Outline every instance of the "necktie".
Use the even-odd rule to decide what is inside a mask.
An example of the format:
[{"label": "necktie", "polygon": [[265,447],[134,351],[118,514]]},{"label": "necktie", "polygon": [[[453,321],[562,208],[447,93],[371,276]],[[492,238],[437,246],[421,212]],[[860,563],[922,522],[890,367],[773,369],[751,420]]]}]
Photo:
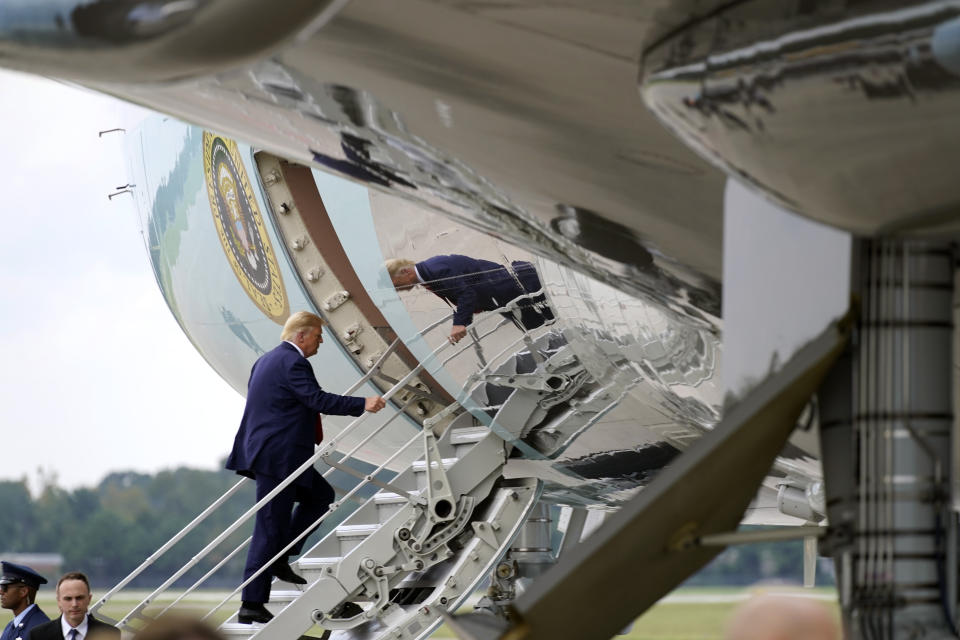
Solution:
[{"label": "necktie", "polygon": [[0,635],[0,640],[10,640],[13,636],[13,630],[14,624],[13,620],[11,620]]},{"label": "necktie", "polygon": [[[315,426],[315,444],[318,445],[322,442],[323,438],[322,416],[318,413],[317,415]],[[0,639],[1,640],[5,639]]]},{"label": "necktie", "polygon": [[69,631],[69,636],[68,640],[77,640],[80,634],[76,628],[71,628],[70,633]]}]

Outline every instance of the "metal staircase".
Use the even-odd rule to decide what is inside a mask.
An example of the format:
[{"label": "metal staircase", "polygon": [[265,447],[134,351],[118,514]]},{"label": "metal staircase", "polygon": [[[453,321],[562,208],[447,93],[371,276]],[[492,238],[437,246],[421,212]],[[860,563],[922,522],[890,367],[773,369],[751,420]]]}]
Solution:
[{"label": "metal staircase", "polygon": [[[355,431],[367,414],[353,420],[342,432],[318,448],[316,453],[273,491],[248,510],[116,623],[130,633],[182,602],[249,544],[249,537],[160,612],[155,605],[157,598],[255,515],[256,511],[319,459],[331,467],[324,476],[338,470],[357,476],[360,482],[332,504],[316,525],[353,504],[357,493],[370,484],[379,489],[294,563],[308,583],[300,586],[274,580],[268,605],[275,618],[265,625],[237,623],[235,612],[220,626],[223,633],[232,638],[298,638],[316,624],[337,640],[411,639],[427,637],[442,621],[442,614],[460,606],[502,558],[538,502],[541,484],[535,479],[503,479],[502,470],[510,451],[531,428],[557,421],[540,410],[545,398],[568,397],[583,387],[587,377],[570,371],[577,366],[566,352],[563,337],[545,328],[532,332],[516,329],[505,319],[483,332],[499,314],[516,309],[518,301],[541,292],[518,298],[496,311],[476,317],[468,339],[454,347],[445,341],[383,395],[386,400],[409,387],[415,376],[447,349],[453,350],[440,364],[473,350],[481,366],[466,381],[458,401],[422,423],[424,428],[374,470],[363,474],[348,463],[350,457],[405,411],[417,396],[409,397],[382,426],[363,437],[341,457],[336,456],[339,441]],[[231,497],[247,479],[242,479],[91,607],[94,613]],[[482,340],[505,326],[521,336],[491,357],[483,353]],[[383,472],[412,446],[424,453],[409,466],[386,480]],[[399,344],[398,338],[346,393],[352,392],[373,377]],[[208,619],[230,603],[255,574],[203,616]],[[449,315],[426,328],[422,335],[448,323]],[[286,554],[285,548],[264,566]],[[500,426],[491,430],[481,419]],[[464,403],[473,407],[474,414],[464,410]]]},{"label": "metal staircase", "polygon": [[425,638],[441,621],[441,610],[454,610],[466,599],[502,555],[539,497],[536,481],[503,483],[499,472],[507,454],[503,440],[483,428],[476,428],[471,415],[463,412],[437,442],[428,429],[422,433],[428,455],[405,470],[300,558],[296,564],[309,583],[302,589],[275,581],[268,606],[276,617],[265,626],[237,624],[233,616],[221,629],[231,637],[298,637],[315,624],[334,632],[331,638]]}]

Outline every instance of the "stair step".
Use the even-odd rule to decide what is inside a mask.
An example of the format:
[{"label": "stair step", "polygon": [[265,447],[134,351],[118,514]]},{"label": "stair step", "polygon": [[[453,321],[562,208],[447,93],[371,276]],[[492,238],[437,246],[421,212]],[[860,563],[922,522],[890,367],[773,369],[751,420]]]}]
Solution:
[{"label": "stair step", "polygon": [[271,590],[269,603],[288,603],[297,599],[304,592],[295,590]]},{"label": "stair step", "polygon": [[363,543],[366,539],[380,528],[381,524],[364,524],[362,525],[342,525],[336,528],[335,532],[340,545],[340,553],[344,556]]},{"label": "stair step", "polygon": [[[412,468],[415,473],[425,473],[427,468],[427,462],[424,460],[417,460],[412,464]],[[443,468],[446,470],[451,468],[459,459],[457,458],[444,458],[442,460]]]},{"label": "stair step", "polygon": [[281,590],[272,589],[270,593],[269,600],[266,604],[267,609],[276,616],[280,614],[287,606],[301,596],[304,593],[301,591],[285,589]]},{"label": "stair step", "polygon": [[249,638],[264,625],[256,624],[243,624],[235,622],[229,622],[221,625],[219,629],[220,633],[227,637],[234,638]]},{"label": "stair step", "polygon": [[450,444],[455,445],[471,444],[476,443],[483,439],[489,432],[489,428],[483,426],[467,427],[451,430]]},{"label": "stair step", "polygon": [[384,523],[397,513],[403,509],[407,503],[407,497],[391,492],[382,492],[374,495],[374,502],[376,506],[376,510],[378,522]]},{"label": "stair step", "polygon": [[374,496],[375,503],[379,505],[392,504],[403,504],[407,502],[407,498],[396,493],[388,492],[380,492]]},{"label": "stair step", "polygon": [[337,527],[335,531],[338,538],[367,537],[378,530],[380,526],[379,524],[364,524],[362,525],[342,525]]},{"label": "stair step", "polygon": [[[341,561],[342,557],[308,557],[299,559],[295,563],[301,570],[306,572],[310,571],[319,572],[325,571],[329,567],[335,567]],[[309,577],[305,575],[305,576],[309,581]]]}]

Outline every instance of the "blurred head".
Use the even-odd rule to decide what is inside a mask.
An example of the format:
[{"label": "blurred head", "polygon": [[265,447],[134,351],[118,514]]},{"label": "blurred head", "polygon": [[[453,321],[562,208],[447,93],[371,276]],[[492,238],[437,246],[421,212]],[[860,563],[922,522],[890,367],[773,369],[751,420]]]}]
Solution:
[{"label": "blurred head", "polygon": [[835,615],[824,603],[807,597],[781,594],[765,594],[752,598],[738,607],[728,621],[724,640],[841,640],[841,633]]},{"label": "blurred head", "polygon": [[223,636],[214,628],[197,618],[180,613],[169,613],[151,622],[136,634],[136,640],[224,640]]},{"label": "blurred head", "polygon": [[413,261],[406,259],[392,258],[385,261],[384,265],[387,270],[394,287],[400,290],[408,289],[419,283]]},{"label": "blurred head", "polygon": [[86,616],[91,600],[91,595],[88,578],[81,572],[70,572],[61,577],[57,585],[56,594],[58,607],[65,620],[73,627],[78,626]]},{"label": "blurred head", "polygon": [[293,314],[289,317],[284,325],[281,336],[282,340],[289,341],[297,345],[303,352],[305,357],[310,357],[316,353],[319,346],[323,341],[322,334],[323,320],[315,314],[305,311],[301,311]]}]

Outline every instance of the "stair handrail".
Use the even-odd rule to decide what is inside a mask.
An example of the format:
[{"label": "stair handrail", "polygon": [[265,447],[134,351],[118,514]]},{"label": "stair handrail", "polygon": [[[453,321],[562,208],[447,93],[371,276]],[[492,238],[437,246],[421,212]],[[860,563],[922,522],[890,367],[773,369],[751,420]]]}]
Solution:
[{"label": "stair handrail", "polygon": [[[458,395],[458,402],[466,398],[479,382],[479,376],[493,368],[509,350],[516,347],[518,343],[523,342],[529,338],[532,330],[523,327],[520,336],[506,345],[494,356],[472,373],[465,383],[464,387]],[[543,289],[535,292],[518,296],[499,309],[490,312],[481,318],[482,321],[494,314],[499,314],[504,310],[513,311],[522,299],[539,295],[543,293]],[[481,340],[495,332],[503,325],[513,321],[505,318],[501,323],[480,337]],[[466,347],[444,359],[441,364],[442,366],[465,351]]]},{"label": "stair handrail", "polygon": [[[396,349],[401,340],[398,335],[383,353],[361,378],[360,378],[349,388],[340,395],[349,395],[355,391],[363,384],[369,381],[375,375],[386,360]],[[450,312],[421,330],[420,335],[424,335],[441,325],[454,315]]]},{"label": "stair handrail", "polygon": [[210,611],[200,619],[205,620],[218,611],[238,593],[270,566],[281,558],[286,557],[286,551],[303,538],[308,535],[320,525],[326,517],[337,510],[343,501],[347,500],[369,482],[389,464],[405,450],[422,438],[419,432],[403,445],[376,469],[368,474],[366,478],[356,485],[339,499],[330,505],[325,513],[320,516],[313,524],[306,528],[292,541],[248,578],[238,586],[225,598]]},{"label": "stair handrail", "polygon": [[[352,421],[342,431],[327,444],[317,449],[314,454],[236,520],[195,555],[184,565],[139,603],[118,623],[125,625],[131,617],[144,609],[154,598],[165,590],[200,561],[255,514],[264,505],[288,486],[317,461],[335,448],[338,439],[343,437],[365,421],[370,414],[366,412]],[[451,344],[445,341],[422,360],[382,396],[385,401],[390,399],[441,352]],[[372,366],[365,376],[372,376],[376,370]],[[430,329],[442,323],[444,319],[431,324]]]},{"label": "stair handrail", "polygon": [[[126,625],[132,616],[138,614],[156,597],[208,555],[211,551],[240,527],[265,504],[293,482],[304,471],[322,457],[327,456],[336,445],[337,440],[353,430],[368,417],[366,412],[349,424],[325,446],[317,449],[310,458],[207,545],[197,554],[139,603],[117,624]],[[100,608],[114,595],[144,571],[236,492],[249,478],[241,478],[238,482],[199,515],[99,600],[93,608],[94,612]],[[384,400],[389,399],[451,343],[444,342],[383,395]],[[499,308],[480,315],[470,326],[475,329],[493,315],[515,310],[521,300],[543,294],[542,288],[535,292],[521,294]],[[401,341],[397,336],[372,367],[343,394],[348,395],[372,378]],[[454,313],[448,313],[418,332],[421,337],[446,322]],[[506,322],[501,322],[483,338],[500,328]],[[524,328],[521,340],[528,335],[528,330]],[[232,552],[231,556],[238,552],[246,542]],[[489,370],[491,364],[487,363],[481,370]],[[470,347],[468,346],[453,355],[458,355]],[[213,569],[220,569],[226,559]],[[388,459],[394,459],[399,451]],[[466,396],[461,393],[460,400]]]},{"label": "stair handrail", "polygon": [[132,572],[106,593],[91,608],[91,612],[95,613],[114,595],[121,590],[173,546],[182,539],[234,494],[249,479],[244,477],[238,481],[170,539],[152,554]]},{"label": "stair handrail", "polygon": [[[169,604],[157,615],[162,616],[200,586],[253,539],[250,535],[227,556]],[[358,442],[351,451],[343,455],[343,459],[347,459],[361,447],[384,429],[398,417],[404,415],[404,411],[415,400],[411,398],[385,422]],[[349,492],[345,496],[330,505],[337,505],[334,510],[353,494]],[[327,478],[335,469],[331,468],[322,474],[322,478]],[[299,540],[300,536],[284,548],[284,552]],[[309,527],[304,533],[310,533],[315,527]],[[396,453],[387,460],[392,461]],[[272,561],[263,566],[270,566]],[[255,574],[259,575],[262,569]]]},{"label": "stair handrail", "polygon": [[[212,609],[200,619],[205,620],[217,612],[238,593],[277,561],[287,556],[287,551],[309,534],[316,530],[328,516],[336,511],[342,503],[366,485],[389,464],[404,451],[420,439],[420,434],[417,434],[396,451],[376,469],[368,474],[341,498],[330,504],[327,510],[275,555],[263,564],[258,570],[245,580]],[[505,305],[482,316],[471,325],[474,329],[481,323],[505,310],[512,311],[521,299],[538,295],[540,291],[519,296]],[[476,346],[479,340],[490,335],[506,324],[512,322],[508,319],[504,319],[493,328],[478,338],[474,336],[473,344],[468,342],[440,363],[445,364],[467,350]],[[493,363],[510,348],[530,337],[530,330],[524,327],[520,337],[510,343],[499,352],[496,358],[480,367],[482,371],[489,370]],[[370,434],[353,448],[350,453],[344,455],[340,462],[348,459],[352,454],[383,428],[382,426]],[[418,368],[433,360],[449,343],[445,342],[431,352],[426,360],[419,364]],[[392,387],[389,393],[394,392],[401,387],[416,373],[412,371]],[[421,336],[439,324],[434,322],[429,328],[422,331]],[[351,428],[352,424],[342,431],[341,436]],[[403,413],[401,409],[391,420]],[[466,389],[459,397],[465,397]],[[440,323],[451,317],[447,315]]]},{"label": "stair handrail", "polygon": [[[100,598],[90,609],[94,614],[114,596],[145,570],[151,566],[171,548],[188,534],[233,495],[250,479],[243,477],[238,481],[170,539],[162,545],[129,574]],[[364,375],[360,378],[346,391],[341,395],[349,395],[372,378],[379,370],[388,357],[395,351],[400,342],[400,338],[396,337],[383,353]],[[445,315],[422,330],[421,335],[431,331],[453,316],[452,312]]]}]

